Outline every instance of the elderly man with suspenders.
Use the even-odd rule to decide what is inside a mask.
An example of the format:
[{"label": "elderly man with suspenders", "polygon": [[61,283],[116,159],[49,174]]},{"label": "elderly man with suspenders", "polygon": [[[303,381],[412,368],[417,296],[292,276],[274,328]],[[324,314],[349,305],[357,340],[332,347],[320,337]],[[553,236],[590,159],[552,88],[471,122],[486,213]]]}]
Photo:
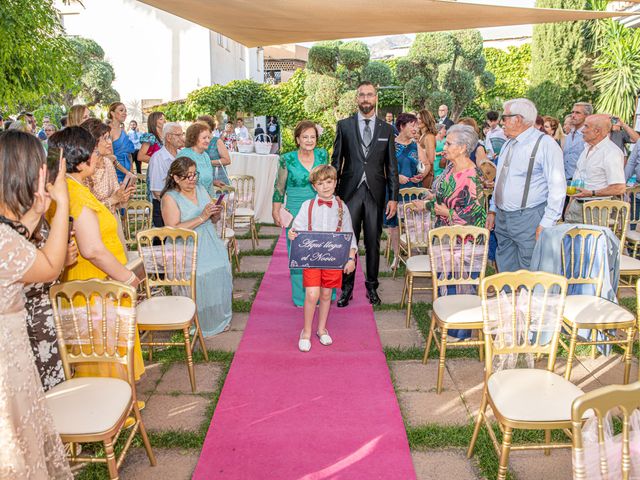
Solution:
[{"label": "elderly man with suspenders", "polygon": [[566,192],[566,183],[562,150],[551,136],[542,133],[534,128],[537,112],[535,105],[527,99],[515,99],[505,103],[502,118],[505,134],[508,139],[501,151],[498,161],[494,192],[490,204],[490,211],[487,217],[487,229],[495,229],[498,245],[496,253],[496,260],[498,271],[503,272],[529,268],[535,243],[542,229],[553,226],[562,214]]}]

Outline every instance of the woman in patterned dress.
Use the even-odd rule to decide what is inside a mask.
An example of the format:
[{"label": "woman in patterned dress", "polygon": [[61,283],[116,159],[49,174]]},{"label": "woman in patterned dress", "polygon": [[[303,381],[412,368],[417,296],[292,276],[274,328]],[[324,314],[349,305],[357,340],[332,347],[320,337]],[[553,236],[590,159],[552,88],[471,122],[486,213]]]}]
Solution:
[{"label": "woman in patterned dress", "polygon": [[[432,211],[436,216],[435,227],[459,225],[485,226],[487,213],[485,208],[484,191],[481,178],[482,174],[470,156],[477,146],[478,138],[476,131],[469,125],[454,125],[448,131],[444,151],[448,164],[445,170],[434,184],[435,193],[430,195],[426,201],[417,201],[413,203],[420,209],[425,208],[427,204],[431,204]],[[469,338],[472,330],[448,330],[448,341],[453,342]],[[447,294],[455,294],[455,287],[449,287]]]},{"label": "woman in patterned dress", "polygon": [[[54,184],[45,186],[47,174],[44,152],[39,141],[35,136],[19,131],[0,132],[0,386],[0,478],[34,480],[73,479],[67,462],[64,449],[47,406],[25,327],[27,313],[24,306],[23,285],[27,283],[50,282],[56,279],[63,268],[67,246],[69,201],[65,179],[65,164],[62,160]],[[50,237],[40,251],[26,239],[35,230],[51,200],[55,200],[58,207],[52,219]]]},{"label": "woman in patterned dress", "polygon": [[[58,345],[54,318],[49,296],[50,287],[56,283],[40,282],[26,285],[23,292],[26,300],[25,307],[27,314],[27,331],[44,391],[47,391],[64,380],[64,373]],[[50,227],[47,221],[43,218],[38,229],[31,237],[32,242],[39,250],[45,245],[50,233]],[[65,267],[73,265],[77,258],[78,251],[74,240],[69,236],[70,240],[68,243]]]},{"label": "woman in patterned dress", "polygon": [[[294,135],[298,150],[282,154],[279,161],[279,166],[272,199],[272,216],[276,225],[281,226],[280,210],[284,203],[286,208],[295,217],[304,201],[314,198],[316,193],[309,181],[309,173],[316,166],[329,163],[328,152],[322,148],[316,148],[319,135],[315,123],[306,120],[299,123],[294,131]],[[292,289],[292,299],[294,304],[299,307],[304,306],[305,291],[303,285],[301,269],[290,269],[290,274]],[[287,238],[287,246],[290,250],[290,242]]]}]

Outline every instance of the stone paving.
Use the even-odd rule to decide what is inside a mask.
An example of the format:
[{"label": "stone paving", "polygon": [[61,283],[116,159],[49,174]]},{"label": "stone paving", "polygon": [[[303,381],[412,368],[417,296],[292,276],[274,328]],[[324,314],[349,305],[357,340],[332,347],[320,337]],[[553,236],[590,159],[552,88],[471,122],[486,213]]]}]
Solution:
[{"label": "stone paving", "polygon": [[[383,347],[407,353],[412,359],[402,360],[389,359],[390,373],[395,386],[401,411],[409,429],[439,425],[465,432],[476,413],[481,400],[483,381],[483,364],[476,358],[447,358],[443,393],[435,394],[437,359],[430,359],[426,365],[421,364],[425,341],[413,318],[409,329],[405,327],[406,310],[376,310],[375,318]],[[226,364],[222,362],[196,363],[195,368],[197,392],[192,394],[185,361],[177,360],[169,364],[159,363],[155,361],[146,363],[146,373],[137,386],[138,396],[147,402],[142,414],[145,424],[153,439],[165,434],[178,436],[180,432],[201,435],[205,433],[210,421],[212,402]],[[199,448],[165,448],[153,446],[158,463],[155,468],[150,467],[144,449],[133,446],[120,471],[122,479],[165,479],[178,480],[191,478],[199,455]],[[461,480],[485,478],[476,459],[467,460],[465,447],[458,444],[431,448],[418,447],[411,452],[418,480],[451,478]],[[510,461],[510,469],[515,480],[552,479],[571,479],[571,451],[553,451],[549,457],[540,452],[513,452]],[[622,378],[622,367],[618,356],[579,359],[573,369],[572,381],[587,391],[609,383],[620,383]],[[205,343],[210,351],[234,352],[240,343],[249,313],[234,313],[229,331],[206,339]],[[396,280],[386,277],[380,278],[380,295],[387,304],[399,302],[404,279],[400,276]],[[234,278],[234,299],[251,300],[257,282],[256,278]],[[270,256],[243,256],[242,272],[265,272]],[[430,301],[430,293],[418,293],[414,301]],[[637,358],[632,369],[632,378],[638,378]],[[564,359],[558,359],[558,373],[564,372]],[[273,241],[265,238],[259,248],[264,248]],[[265,234],[265,228],[280,233],[275,227],[262,227],[260,234]],[[103,477],[80,476],[84,478],[107,478],[105,468]],[[381,266],[387,262],[381,258]]]}]

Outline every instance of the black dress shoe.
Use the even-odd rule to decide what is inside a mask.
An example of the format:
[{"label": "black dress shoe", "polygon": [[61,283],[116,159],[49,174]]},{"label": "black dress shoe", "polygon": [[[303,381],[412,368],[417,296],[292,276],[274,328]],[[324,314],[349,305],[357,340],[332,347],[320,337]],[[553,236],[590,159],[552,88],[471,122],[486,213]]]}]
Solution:
[{"label": "black dress shoe", "polygon": [[337,302],[337,307],[341,308],[344,307],[348,306],[349,302],[349,301],[353,299],[353,290],[352,288],[348,288],[344,290],[343,290],[340,298]]},{"label": "black dress shoe", "polygon": [[367,288],[367,292],[366,295],[369,300],[370,304],[375,305],[379,305],[381,304],[381,300],[377,293],[376,289],[374,288]]}]

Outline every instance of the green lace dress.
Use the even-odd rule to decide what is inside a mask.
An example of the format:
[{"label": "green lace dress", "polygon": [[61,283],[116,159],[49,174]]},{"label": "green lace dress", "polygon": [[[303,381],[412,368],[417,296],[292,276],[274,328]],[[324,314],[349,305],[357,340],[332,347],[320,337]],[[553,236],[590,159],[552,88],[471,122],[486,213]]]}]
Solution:
[{"label": "green lace dress", "polygon": [[[297,150],[280,155],[278,172],[274,187],[273,202],[285,204],[285,208],[295,217],[298,213],[303,202],[315,197],[316,193],[309,181],[309,171],[299,162]],[[304,293],[301,269],[291,269],[290,273],[292,289],[292,298],[295,306],[304,306]],[[320,165],[329,163],[329,156],[327,150],[315,147],[313,168]],[[290,242],[287,238],[287,247],[290,248]]]}]

